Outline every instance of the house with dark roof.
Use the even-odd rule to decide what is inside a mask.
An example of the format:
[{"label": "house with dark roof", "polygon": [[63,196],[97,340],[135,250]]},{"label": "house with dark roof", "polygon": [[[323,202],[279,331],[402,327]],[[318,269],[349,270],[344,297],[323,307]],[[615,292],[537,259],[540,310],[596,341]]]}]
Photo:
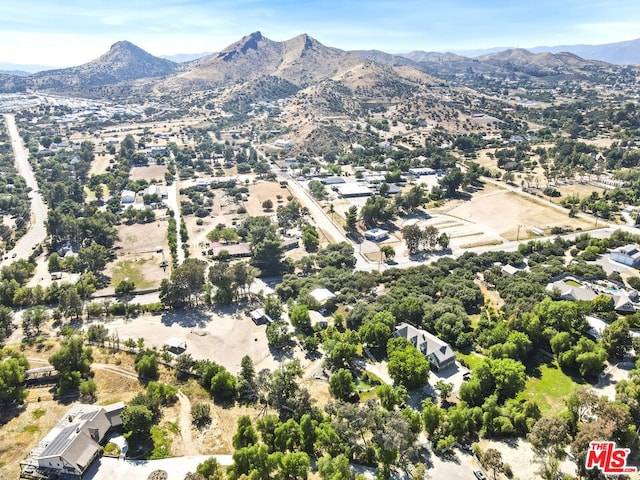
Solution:
[{"label": "house with dark roof", "polygon": [[450,345],[437,337],[424,330],[412,326],[406,323],[402,323],[396,327],[393,336],[397,338],[404,338],[410,341],[429,361],[432,368],[437,371],[441,371],[455,364],[455,354]]},{"label": "house with dark roof", "polygon": [[120,426],[122,422],[120,415],[125,407],[123,401],[108,406],[80,405],[71,408],[57,424],[38,444],[21,464],[21,478],[28,478],[51,479],[55,478],[74,479],[81,479],[92,463],[99,455],[102,449],[101,444],[111,428]]}]

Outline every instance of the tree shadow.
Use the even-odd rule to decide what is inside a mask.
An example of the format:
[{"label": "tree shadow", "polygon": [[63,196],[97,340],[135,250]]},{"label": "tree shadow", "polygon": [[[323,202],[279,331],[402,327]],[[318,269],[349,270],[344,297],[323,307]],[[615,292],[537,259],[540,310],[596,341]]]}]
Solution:
[{"label": "tree shadow", "polygon": [[26,410],[26,402],[21,404],[4,404],[0,405],[0,426],[6,425],[9,421],[25,412]]},{"label": "tree shadow", "polygon": [[294,356],[294,345],[286,345],[281,347],[269,347],[269,350],[274,359],[279,362],[288,361],[293,360]]},{"label": "tree shadow", "polygon": [[186,310],[173,310],[165,312],[161,315],[161,323],[167,326],[170,326],[176,324],[186,328],[192,328],[196,327],[200,328],[204,328],[211,319],[207,313],[199,309],[190,309]]}]

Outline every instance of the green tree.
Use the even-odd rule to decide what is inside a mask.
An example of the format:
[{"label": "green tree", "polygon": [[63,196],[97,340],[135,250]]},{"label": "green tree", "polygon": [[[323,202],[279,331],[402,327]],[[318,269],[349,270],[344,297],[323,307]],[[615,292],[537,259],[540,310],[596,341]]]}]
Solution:
[{"label": "green tree", "polygon": [[211,379],[210,386],[210,391],[214,399],[221,401],[228,401],[236,397],[236,377],[223,368]]},{"label": "green tree", "polygon": [[223,470],[219,463],[215,457],[210,457],[202,462],[197,466],[196,473],[197,473],[203,476],[205,480],[222,480],[225,478]]},{"label": "green tree", "polygon": [[258,389],[255,369],[254,364],[251,358],[245,355],[241,360],[241,368],[237,380],[238,399],[241,403],[250,404],[255,403],[258,399]]},{"label": "green tree", "polygon": [[349,460],[344,454],[333,457],[326,455],[320,458],[317,463],[319,473],[322,480],[353,480],[354,476],[350,469]]},{"label": "green tree", "polygon": [[80,382],[79,389],[80,394],[82,397],[89,398],[95,400],[96,396],[97,386],[96,382],[92,379],[87,379]]},{"label": "green tree", "polygon": [[135,368],[138,374],[142,378],[157,379],[159,375],[159,368],[158,364],[157,355],[155,352],[140,352],[137,357],[135,364]]},{"label": "green tree", "polygon": [[435,385],[435,388],[438,390],[440,398],[442,404],[448,404],[448,399],[451,394],[453,390],[453,384],[446,382],[442,380],[438,380]]},{"label": "green tree", "polygon": [[40,334],[42,325],[49,319],[49,314],[47,308],[41,305],[31,307],[24,311],[22,317],[22,325],[24,334],[28,337],[36,336]]},{"label": "green tree", "polygon": [[404,226],[401,230],[402,235],[407,245],[410,254],[415,254],[419,251],[421,243],[423,237],[423,233],[419,226],[415,224],[411,225]]},{"label": "green tree", "polygon": [[283,266],[284,248],[281,238],[272,237],[271,238],[267,238],[260,242],[253,244],[253,250],[254,254],[252,258],[253,265],[258,268],[263,276],[273,276],[278,275],[282,272]]},{"label": "green tree", "polygon": [[345,401],[351,400],[355,392],[355,386],[352,374],[349,370],[343,369],[339,369],[336,373],[331,376],[329,380],[329,392],[337,399]]},{"label": "green tree", "polygon": [[359,330],[360,339],[371,348],[385,348],[388,340],[391,336],[391,329],[388,325],[381,321],[376,321],[372,320],[363,324]]},{"label": "green tree", "polygon": [[311,323],[309,311],[308,307],[305,305],[297,305],[292,308],[290,315],[290,319],[293,326],[297,329],[301,331],[309,331],[311,328]]},{"label": "green tree", "polygon": [[272,320],[276,321],[280,320],[282,315],[283,309],[281,300],[275,295],[269,295],[265,298],[264,305],[265,314],[269,316]]},{"label": "green tree", "polygon": [[346,230],[350,233],[356,232],[358,217],[358,213],[357,206],[351,206],[345,213],[345,222]]},{"label": "green tree", "polygon": [[280,475],[285,480],[306,480],[310,469],[310,460],[308,455],[303,452],[295,452],[284,455],[280,463]]},{"label": "green tree", "polygon": [[384,258],[385,262],[388,261],[392,260],[395,256],[395,252],[394,248],[390,245],[384,245],[380,247],[380,251]]},{"label": "green tree", "polygon": [[25,372],[29,368],[29,364],[25,356],[21,353],[5,347],[0,350],[0,404],[5,404],[15,402],[22,403],[27,394],[24,386]]},{"label": "green tree", "polygon": [[94,241],[87,247],[81,248],[78,254],[78,264],[81,269],[86,272],[91,272],[97,276],[102,275],[105,267],[109,259],[109,251],[105,246],[101,245]]},{"label": "green tree", "polygon": [[388,344],[388,358],[389,356],[388,369],[389,375],[393,378],[394,382],[400,385],[404,385],[407,389],[411,389],[423,387],[428,381],[430,366],[428,361],[412,344],[403,348],[389,350]]},{"label": "green tree", "polygon": [[49,357],[49,363],[60,373],[59,388],[61,392],[78,386],[82,377],[86,377],[89,373],[91,364],[93,360],[91,348],[84,348],[82,337],[75,335],[62,342],[61,349]]},{"label": "green tree", "polygon": [[127,405],[121,415],[123,429],[131,435],[135,437],[140,437],[144,438],[149,436],[150,430],[153,424],[153,414],[146,406],[140,405]]},{"label": "green tree", "polygon": [[407,390],[402,384],[394,388],[387,384],[383,384],[376,389],[376,392],[381,403],[382,407],[390,411],[395,409],[396,406],[405,403],[409,397]]},{"label": "green tree", "polygon": [[624,318],[620,318],[606,327],[602,333],[602,344],[608,355],[615,358],[622,359],[627,352],[632,348],[632,338],[630,332],[630,327],[628,321]]},{"label": "green tree", "polygon": [[269,345],[275,347],[280,346],[289,341],[291,337],[288,327],[286,323],[282,321],[277,321],[268,325],[266,329],[266,335]]},{"label": "green tree", "polygon": [[13,310],[6,306],[0,304],[0,341],[2,341],[8,337],[13,327]]},{"label": "green tree", "polygon": [[245,414],[238,419],[238,424],[236,432],[233,437],[232,443],[235,450],[252,445],[258,443],[258,436],[252,424],[250,417]]},{"label": "green tree", "polygon": [[208,278],[211,283],[216,289],[214,297],[215,302],[226,305],[230,304],[235,300],[237,292],[237,286],[234,280],[233,273],[228,263],[224,262],[217,262],[209,268]]}]

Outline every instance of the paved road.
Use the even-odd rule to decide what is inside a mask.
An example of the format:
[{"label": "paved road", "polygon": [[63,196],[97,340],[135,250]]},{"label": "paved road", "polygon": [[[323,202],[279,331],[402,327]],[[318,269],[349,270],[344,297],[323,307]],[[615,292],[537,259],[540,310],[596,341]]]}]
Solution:
[{"label": "paved road", "polygon": [[45,224],[47,217],[47,208],[38,189],[38,185],[28,160],[28,156],[16,126],[14,114],[5,114],[4,116],[7,127],[8,134],[11,140],[17,171],[25,180],[28,187],[32,188],[31,197],[31,224],[26,234],[18,241],[13,249],[8,253],[9,259],[2,262],[3,265],[16,259],[27,259],[31,254],[35,247],[46,239],[47,235]]}]

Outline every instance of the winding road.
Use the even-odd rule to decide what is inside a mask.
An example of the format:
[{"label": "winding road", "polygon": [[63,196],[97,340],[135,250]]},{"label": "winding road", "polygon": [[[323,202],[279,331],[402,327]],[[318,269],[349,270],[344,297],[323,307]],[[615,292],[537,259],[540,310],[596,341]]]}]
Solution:
[{"label": "winding road", "polygon": [[47,212],[47,208],[39,191],[37,183],[32,169],[28,161],[28,155],[18,131],[13,114],[5,114],[4,116],[14,155],[16,168],[19,174],[25,179],[27,186],[31,188],[30,199],[31,197],[31,219],[30,226],[26,234],[18,240],[14,248],[9,252],[6,260],[3,260],[1,266],[16,259],[27,259],[35,248],[39,244],[45,240],[47,236],[46,228]]}]

